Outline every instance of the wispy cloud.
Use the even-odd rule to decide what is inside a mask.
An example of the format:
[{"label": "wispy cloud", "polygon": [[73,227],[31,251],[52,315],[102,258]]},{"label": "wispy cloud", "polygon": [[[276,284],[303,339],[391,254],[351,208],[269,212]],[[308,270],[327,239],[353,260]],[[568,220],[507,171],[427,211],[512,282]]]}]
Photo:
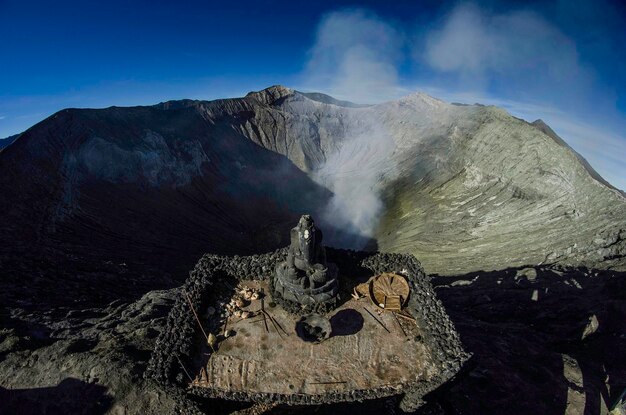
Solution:
[{"label": "wispy cloud", "polygon": [[[398,65],[402,56],[403,39],[401,34],[389,23],[366,11],[353,9],[340,11],[326,15],[319,24],[315,43],[310,52],[304,76],[304,82],[315,90],[322,90],[342,99],[346,98],[361,103],[372,103],[397,96],[399,87]],[[328,235],[330,242],[336,246],[359,248],[373,235],[383,206],[380,195],[381,172],[379,166],[384,165],[393,150],[393,139],[384,126],[373,118],[352,119],[349,115],[344,121],[346,128],[341,147],[331,154],[327,155],[324,163],[315,170],[313,178],[334,193],[321,216],[321,222],[345,231],[345,235]],[[391,177],[394,173],[391,169],[385,173],[386,177]]]},{"label": "wispy cloud", "polygon": [[318,27],[314,45],[310,51],[304,75],[303,84],[317,89],[321,87],[339,98],[349,98],[357,102],[366,103],[377,102],[388,97],[393,97],[399,82],[398,73],[398,66],[402,56],[403,35],[389,23],[369,12],[359,9],[337,11],[324,16]]},{"label": "wispy cloud", "polygon": [[[553,93],[561,85],[570,85],[574,79],[584,83],[576,88],[586,87],[589,81],[589,75],[579,62],[578,54],[575,44],[569,38],[539,15],[528,11],[512,11],[500,14],[489,14],[472,4],[461,4],[453,10],[440,28],[435,29],[426,35],[426,45],[423,58],[427,64],[439,71],[457,74],[464,84],[465,88],[469,86],[489,88],[489,83],[500,80],[510,83],[511,88],[518,88],[522,82],[524,89],[545,87],[545,82],[551,82]],[[507,85],[497,85],[501,88]]]},{"label": "wispy cloud", "polygon": [[[430,89],[434,95],[450,101],[491,104],[504,108],[512,114],[530,121],[541,117],[571,146],[584,157],[609,182],[622,189],[626,188],[626,140],[622,132],[613,94],[595,78],[593,69],[582,63],[575,42],[540,15],[527,11],[512,10],[502,13],[492,13],[466,2],[454,8],[438,27],[425,34],[423,45],[414,45],[415,57],[443,76],[448,85]],[[612,116],[613,122],[603,123]]]}]

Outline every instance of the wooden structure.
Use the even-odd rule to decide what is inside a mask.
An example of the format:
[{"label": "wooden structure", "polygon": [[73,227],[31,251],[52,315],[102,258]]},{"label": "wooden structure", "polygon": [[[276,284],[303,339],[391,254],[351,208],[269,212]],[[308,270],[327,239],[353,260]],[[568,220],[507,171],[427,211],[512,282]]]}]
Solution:
[{"label": "wooden structure", "polygon": [[400,275],[392,273],[383,273],[372,278],[369,282],[369,292],[370,298],[376,307],[388,311],[400,311],[407,303],[410,293],[410,288],[406,278]]}]

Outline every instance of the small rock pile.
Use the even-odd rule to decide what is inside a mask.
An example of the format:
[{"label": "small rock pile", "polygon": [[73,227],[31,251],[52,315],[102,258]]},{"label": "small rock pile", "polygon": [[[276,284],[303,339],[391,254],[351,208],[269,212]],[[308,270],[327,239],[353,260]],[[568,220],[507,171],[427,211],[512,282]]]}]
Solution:
[{"label": "small rock pile", "polygon": [[258,300],[263,297],[262,291],[246,287],[242,287],[241,284],[238,288],[238,293],[226,305],[226,316],[232,316],[243,319],[248,319],[256,314],[252,311],[242,309],[249,305],[251,301]]}]

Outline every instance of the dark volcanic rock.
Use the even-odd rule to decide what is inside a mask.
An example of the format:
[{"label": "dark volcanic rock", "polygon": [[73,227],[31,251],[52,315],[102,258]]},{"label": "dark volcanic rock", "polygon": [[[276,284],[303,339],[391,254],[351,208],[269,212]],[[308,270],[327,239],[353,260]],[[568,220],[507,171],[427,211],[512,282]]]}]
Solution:
[{"label": "dark volcanic rock", "polygon": [[152,291],[133,303],[115,302],[105,307],[67,311],[64,318],[56,317],[53,309],[41,314],[29,312],[23,309],[2,310],[0,338],[0,414],[82,413],[86,414],[121,413],[175,413],[180,406],[177,402],[177,395],[142,379],[141,375],[145,369],[157,335],[163,330],[166,316],[176,295],[176,291]]},{"label": "dark volcanic rock", "polygon": [[[517,414],[539,413],[546,414],[599,414],[618,401],[626,386],[626,273],[562,267],[532,267],[535,277],[531,280],[514,278],[522,271],[528,276],[528,270],[513,268],[490,272],[480,272],[454,277],[437,277],[433,279],[435,289],[459,332],[464,345],[473,355],[466,372],[436,397],[446,413]],[[450,283],[459,279],[475,281],[470,285],[455,285]],[[595,321],[597,326],[593,334],[588,334],[590,321]]]},{"label": "dark volcanic rock", "polygon": [[[618,272],[553,266],[516,268],[446,277],[433,276],[432,282],[467,351],[473,354],[466,370],[453,381],[426,398],[425,413],[448,414],[468,413],[495,414],[503,413],[524,414],[530,413],[561,414],[599,413],[595,410],[616,401],[626,385],[626,296],[626,274]],[[194,407],[207,413],[229,413],[242,407],[214,400],[207,404],[191,402],[175,388],[166,389],[142,378],[158,338],[167,332],[172,339],[185,327],[195,331],[193,317],[187,312],[178,316],[188,322],[165,321],[177,301],[184,305],[180,290],[149,292],[136,302],[117,301],[101,307],[77,307],[57,299],[56,308],[31,312],[29,306],[0,309],[0,393],[5,408],[25,408],[26,413],[45,413],[45,408],[58,409],[60,403],[73,413],[119,413],[124,409],[129,413],[193,413]],[[275,408],[273,413],[391,413],[399,401],[384,399],[338,406]],[[250,278],[271,275],[270,263],[285,260],[286,250],[269,254],[238,258],[226,265],[228,270]],[[349,264],[364,259],[354,252],[329,250],[329,259],[350,272]],[[198,265],[200,270],[217,264],[217,256],[207,255]],[[594,315],[598,323],[597,329],[582,339]],[[174,358],[169,370],[181,370]],[[76,395],[81,393],[86,399],[77,400]],[[198,271],[193,273],[202,280],[202,273]],[[70,396],[68,387],[77,394]]]}]

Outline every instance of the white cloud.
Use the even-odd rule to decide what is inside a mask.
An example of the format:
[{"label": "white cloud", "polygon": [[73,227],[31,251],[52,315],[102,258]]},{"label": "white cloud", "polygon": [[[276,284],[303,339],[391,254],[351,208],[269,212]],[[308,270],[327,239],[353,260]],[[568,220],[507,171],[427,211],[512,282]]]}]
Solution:
[{"label": "white cloud", "polygon": [[541,16],[527,11],[512,11],[500,14],[489,14],[472,4],[462,4],[454,8],[441,27],[431,31],[426,37],[424,53],[417,56],[436,71],[457,76],[458,83],[466,89],[471,87],[485,90],[496,87],[500,92],[513,92],[531,96],[538,95],[559,99],[579,99],[591,89],[592,76],[580,62],[575,43]]},{"label": "white cloud", "polygon": [[[403,37],[391,24],[364,10],[343,10],[326,15],[319,24],[314,45],[310,51],[309,58],[303,77],[304,88],[328,93],[339,99],[346,99],[360,103],[374,103],[397,97],[400,89],[399,85],[398,66],[402,56]],[[331,237],[331,243],[336,246],[363,248],[363,243],[373,235],[383,204],[380,197],[380,169],[374,168],[393,151],[393,140],[387,129],[376,120],[368,119],[346,120],[347,129],[341,147],[332,154],[327,154],[325,160],[314,172],[313,178],[334,193],[322,214],[321,221],[346,232],[345,236]],[[395,174],[389,169],[388,176]]]},{"label": "white cloud", "polygon": [[359,9],[339,11],[326,15],[319,24],[314,45],[310,51],[303,82],[306,88],[326,91],[341,99],[350,99],[356,102],[365,103],[377,102],[388,97],[393,97],[398,84],[398,74],[397,67],[402,55],[401,49],[403,42],[401,34],[390,24],[370,13]]}]

